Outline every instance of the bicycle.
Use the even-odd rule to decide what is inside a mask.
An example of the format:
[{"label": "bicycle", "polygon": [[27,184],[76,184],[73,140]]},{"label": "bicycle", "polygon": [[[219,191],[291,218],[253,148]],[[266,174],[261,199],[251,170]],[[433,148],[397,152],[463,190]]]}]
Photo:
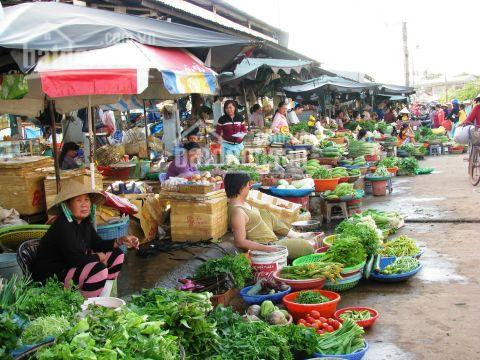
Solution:
[{"label": "bicycle", "polygon": [[473,186],[477,186],[480,182],[480,128],[476,127],[471,133],[470,135],[469,154],[469,158],[468,173],[470,177],[470,181]]}]

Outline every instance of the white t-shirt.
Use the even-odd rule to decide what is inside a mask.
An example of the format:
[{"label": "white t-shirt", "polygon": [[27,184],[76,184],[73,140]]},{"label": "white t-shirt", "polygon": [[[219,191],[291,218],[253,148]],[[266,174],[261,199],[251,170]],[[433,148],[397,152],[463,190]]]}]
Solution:
[{"label": "white t-shirt", "polygon": [[287,121],[288,119],[289,124],[298,124],[300,122],[298,117],[295,111],[293,110],[289,112],[288,111],[287,117]]}]

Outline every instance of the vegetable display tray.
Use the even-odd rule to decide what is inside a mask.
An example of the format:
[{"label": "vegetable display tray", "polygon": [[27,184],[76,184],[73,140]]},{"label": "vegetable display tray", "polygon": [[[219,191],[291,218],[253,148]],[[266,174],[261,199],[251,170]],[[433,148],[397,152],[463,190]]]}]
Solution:
[{"label": "vegetable display tray", "polygon": [[260,295],[247,295],[248,291],[254,286],[248,286],[240,290],[240,295],[243,299],[248,305],[256,304],[260,304],[264,301],[270,300],[274,303],[280,303],[284,296],[290,293],[292,289],[290,286],[288,290],[274,294]]},{"label": "vegetable display tray", "polygon": [[353,353],[345,355],[324,355],[319,353],[315,353],[314,355],[316,359],[321,358],[319,359],[325,358],[329,358],[327,359],[334,358],[352,360],[362,360],[368,350],[368,344],[366,340],[364,348],[360,349]]},{"label": "vegetable display tray", "polygon": [[312,193],[314,191],[313,187],[312,189],[278,189],[278,187],[271,187],[270,190],[273,194],[278,196],[285,197],[301,197],[306,196]]},{"label": "vegetable display tray", "polygon": [[[411,271],[405,273],[399,274],[386,275],[382,274],[372,271],[370,275],[374,280],[382,282],[400,282],[405,281],[419,272],[423,268],[421,263],[417,268]],[[395,258],[381,258],[380,263],[380,268],[382,271],[385,267],[394,262]]]},{"label": "vegetable display tray", "polygon": [[363,307],[347,307],[336,311],[334,315],[334,318],[343,323],[343,321],[340,317],[341,314],[347,311],[363,311],[365,310],[369,312],[371,316],[370,319],[366,320],[360,320],[356,321],[357,325],[358,325],[365,329],[373,325],[378,318],[379,317],[379,313],[374,309]]}]

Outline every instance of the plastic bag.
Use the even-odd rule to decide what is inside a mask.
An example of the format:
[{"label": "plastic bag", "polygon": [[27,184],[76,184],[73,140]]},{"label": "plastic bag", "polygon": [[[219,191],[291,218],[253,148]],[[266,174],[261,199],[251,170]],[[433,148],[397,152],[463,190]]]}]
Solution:
[{"label": "plastic bag", "polygon": [[110,193],[104,191],[103,193],[106,197],[105,206],[109,206],[114,208],[125,214],[132,215],[138,212],[138,210],[136,206],[126,199]]},{"label": "plastic bag", "polygon": [[470,126],[457,127],[455,130],[454,137],[454,141],[459,144],[468,144],[470,140],[470,129],[474,126],[468,125]]}]

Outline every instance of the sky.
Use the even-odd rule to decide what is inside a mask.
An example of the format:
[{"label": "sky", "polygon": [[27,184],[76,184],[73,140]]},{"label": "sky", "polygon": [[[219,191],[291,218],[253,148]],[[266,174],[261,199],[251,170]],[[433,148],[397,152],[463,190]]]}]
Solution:
[{"label": "sky", "polygon": [[363,72],[373,76],[378,82],[401,84],[405,84],[402,33],[402,22],[407,21],[408,44],[410,55],[410,73],[414,69],[416,83],[420,82],[424,71],[439,73],[447,73],[447,79],[464,72],[480,75],[480,47],[475,43],[480,32],[480,19],[478,11],[478,0],[458,0],[454,1],[434,0],[405,0],[399,1],[383,0],[226,0],[231,4],[276,27],[289,32],[289,48],[321,62],[323,68]]}]

